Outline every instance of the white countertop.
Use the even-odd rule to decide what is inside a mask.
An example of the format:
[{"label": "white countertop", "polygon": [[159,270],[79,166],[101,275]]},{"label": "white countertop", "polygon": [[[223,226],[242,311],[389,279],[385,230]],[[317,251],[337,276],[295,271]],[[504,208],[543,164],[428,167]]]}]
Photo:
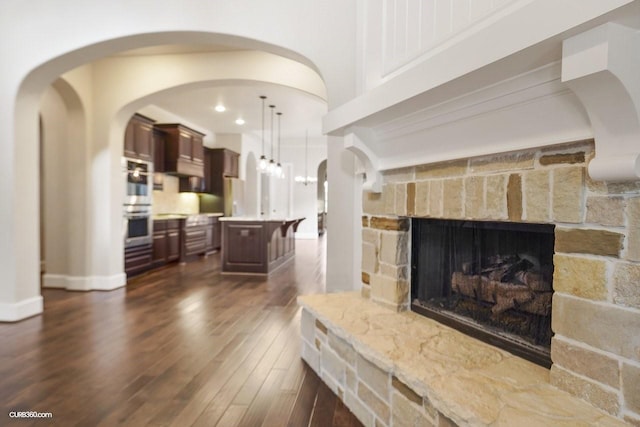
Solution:
[{"label": "white countertop", "polygon": [[240,216],[238,217],[226,217],[220,218],[220,221],[235,222],[285,222],[301,220],[305,218],[277,218],[255,217]]},{"label": "white countertop", "polygon": [[216,217],[221,217],[225,214],[217,212],[219,213],[210,213],[188,214],[165,213],[153,215],[153,220],[159,220],[180,219],[185,219],[191,217],[197,216]]}]

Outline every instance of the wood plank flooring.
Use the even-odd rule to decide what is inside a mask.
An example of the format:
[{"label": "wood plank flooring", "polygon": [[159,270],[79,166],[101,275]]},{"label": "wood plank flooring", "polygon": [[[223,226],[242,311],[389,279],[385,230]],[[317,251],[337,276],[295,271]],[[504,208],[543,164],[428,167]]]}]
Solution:
[{"label": "wood plank flooring", "polygon": [[[12,324],[0,324],[0,425],[32,426],[49,425],[84,426],[361,426],[356,418],[300,358],[299,309],[296,302],[297,295],[323,292],[325,279],[324,241],[298,240],[296,258],[267,278],[220,276],[220,258],[217,254],[185,265],[173,265],[130,280],[126,288],[108,292],[71,292],[60,290],[43,290],[45,308],[43,315]],[[52,412],[53,419],[10,419],[10,411]]]}]

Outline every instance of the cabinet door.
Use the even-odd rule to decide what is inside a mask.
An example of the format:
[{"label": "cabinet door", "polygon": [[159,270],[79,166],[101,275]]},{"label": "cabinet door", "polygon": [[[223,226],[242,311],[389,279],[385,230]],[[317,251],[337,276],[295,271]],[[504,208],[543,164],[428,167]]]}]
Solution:
[{"label": "cabinet door", "polygon": [[223,158],[222,172],[223,176],[228,177],[238,177],[238,159],[239,155],[232,151],[224,149],[222,158]]},{"label": "cabinet door", "polygon": [[153,134],[153,156],[154,172],[165,172],[164,158],[165,159],[164,153],[165,149],[165,133],[159,130],[154,129]]},{"label": "cabinet door", "polygon": [[129,157],[136,158],[135,129],[135,122],[132,118],[128,124],[125,131],[124,144],[124,156]]},{"label": "cabinet door", "polygon": [[128,277],[148,270],[152,264],[152,245],[148,244],[129,248],[125,248],[124,259],[125,271]]},{"label": "cabinet door", "polygon": [[178,155],[180,159],[191,161],[192,157],[192,147],[191,134],[183,131],[179,131],[178,148]]},{"label": "cabinet door", "polygon": [[153,129],[151,124],[146,123],[138,122],[135,127],[135,146],[137,157],[143,160],[152,161],[153,159],[152,155],[153,153]]},{"label": "cabinet door", "polygon": [[195,163],[204,164],[204,155],[203,138],[198,135],[193,135],[191,139],[192,159]]},{"label": "cabinet door", "polygon": [[239,177],[239,155],[236,153],[232,153],[231,155],[230,164],[231,162],[230,169],[230,174],[229,176],[237,178]]},{"label": "cabinet door", "polygon": [[219,222],[215,222],[212,227],[213,231],[213,249],[220,249],[221,245],[221,227]]},{"label": "cabinet door", "polygon": [[214,248],[214,235],[213,224],[211,224],[207,226],[206,231],[206,251],[209,252],[213,250]]},{"label": "cabinet door", "polygon": [[180,256],[180,233],[178,229],[173,230],[167,230],[167,262],[176,261]]},{"label": "cabinet door", "polygon": [[204,253],[206,250],[206,231],[205,227],[201,226],[195,227],[186,227],[184,233],[185,256],[187,256]]},{"label": "cabinet door", "polygon": [[153,255],[152,259],[154,265],[161,265],[166,262],[167,254],[167,236],[165,231],[160,231],[158,232],[154,232],[153,239]]}]

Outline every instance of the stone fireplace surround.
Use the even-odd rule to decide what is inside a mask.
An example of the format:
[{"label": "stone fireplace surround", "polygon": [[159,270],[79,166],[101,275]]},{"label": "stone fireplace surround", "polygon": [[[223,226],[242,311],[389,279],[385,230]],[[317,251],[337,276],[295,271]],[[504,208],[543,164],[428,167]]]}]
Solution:
[{"label": "stone fireplace surround", "polygon": [[[545,394],[553,400],[560,399],[554,394],[562,390],[622,420],[640,426],[640,182],[618,184],[592,181],[585,170],[594,153],[593,140],[575,143],[388,171],[383,175],[383,193],[364,192],[362,227],[362,295],[351,306],[359,305],[360,319],[371,319],[364,306],[386,307],[380,316],[407,310],[409,305],[410,217],[549,223],[556,224],[554,266],[552,368],[542,374],[534,367],[525,375],[519,366],[507,383],[518,384],[519,376],[536,375],[533,388],[542,390],[536,381],[548,375]],[[426,425],[469,424],[474,426],[505,422],[500,408],[514,410],[501,393],[487,397],[483,410],[495,405],[491,416],[483,417],[481,408],[474,412],[473,398],[468,408],[445,402],[435,386],[390,363],[384,348],[376,349],[361,338],[359,328],[371,329],[375,323],[353,324],[344,312],[333,319],[322,301],[303,298],[303,357],[367,425],[406,425],[396,411],[396,405],[406,405],[411,414],[418,413],[409,424]],[[554,425],[609,425],[610,418],[586,419],[584,408],[563,404],[566,409],[550,415]],[[372,392],[376,387],[362,377],[376,370],[386,372],[392,391]],[[342,379],[334,356],[349,354]],[[476,354],[467,354],[466,364],[490,354],[483,350]],[[453,355],[450,362],[432,369],[458,369]],[[467,378],[469,387],[478,381],[494,381],[484,376]],[[305,332],[305,318],[320,329]],[[569,406],[578,411],[584,418],[571,418]],[[510,363],[529,363],[501,354]],[[525,412],[511,414],[511,422],[525,416]],[[541,419],[527,417],[532,425]],[[433,340],[434,347],[442,344],[442,340]],[[394,344],[404,338],[392,338]],[[349,367],[350,357],[356,361]],[[431,320],[417,320],[428,324]]]}]

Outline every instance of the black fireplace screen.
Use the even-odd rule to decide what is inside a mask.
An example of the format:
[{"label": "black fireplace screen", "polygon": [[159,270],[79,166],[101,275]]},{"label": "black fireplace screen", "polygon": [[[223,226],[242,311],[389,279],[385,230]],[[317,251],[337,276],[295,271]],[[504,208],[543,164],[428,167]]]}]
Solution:
[{"label": "black fireplace screen", "polygon": [[549,350],[551,339],[551,314],[554,239],[554,225],[421,219],[412,219],[412,309],[542,365],[550,366]]}]

